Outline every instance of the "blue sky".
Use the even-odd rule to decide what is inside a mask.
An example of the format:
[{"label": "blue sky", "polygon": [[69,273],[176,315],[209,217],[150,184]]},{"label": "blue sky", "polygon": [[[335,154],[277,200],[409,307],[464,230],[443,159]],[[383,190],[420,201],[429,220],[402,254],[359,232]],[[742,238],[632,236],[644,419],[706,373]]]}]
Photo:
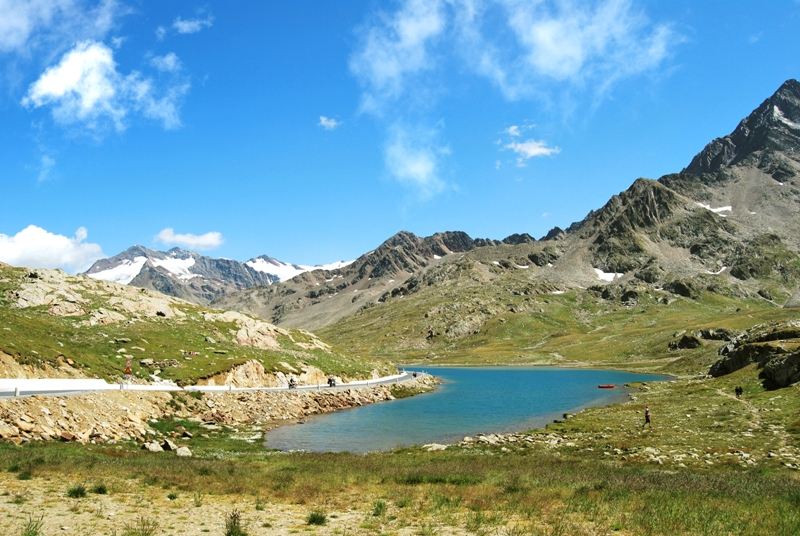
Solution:
[{"label": "blue sky", "polygon": [[629,186],[638,177],[654,178],[682,169],[712,138],[725,135],[787,79],[800,77],[800,3],[793,1],[644,1],[606,0],[582,2],[461,0],[238,2],[0,0],[0,260],[17,265],[85,270],[97,258],[114,255],[135,244],[163,250],[176,246],[243,261],[264,253],[287,262],[311,264],[354,259],[403,229],[421,236],[460,229],[475,237],[501,239],[515,232],[541,237],[554,226],[566,227]]}]

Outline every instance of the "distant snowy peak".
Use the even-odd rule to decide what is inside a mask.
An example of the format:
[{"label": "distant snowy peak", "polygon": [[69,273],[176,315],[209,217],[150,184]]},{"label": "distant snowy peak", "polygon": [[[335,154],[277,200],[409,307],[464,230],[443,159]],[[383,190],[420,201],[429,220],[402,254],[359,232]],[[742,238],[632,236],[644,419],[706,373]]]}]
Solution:
[{"label": "distant snowy peak", "polygon": [[345,267],[353,263],[355,261],[340,261],[328,264],[312,266],[292,264],[286,263],[265,255],[262,255],[246,262],[245,264],[256,271],[276,276],[281,282],[286,281],[302,273],[319,269],[324,270],[333,270]]},{"label": "distant snowy peak", "polygon": [[90,277],[150,289],[201,304],[206,304],[223,295],[247,288],[268,285],[278,281],[278,276],[254,269],[242,262],[221,258],[208,257],[195,252],[174,248],[166,252],[152,250],[139,246],[134,246],[113,257],[99,260],[85,273]]}]

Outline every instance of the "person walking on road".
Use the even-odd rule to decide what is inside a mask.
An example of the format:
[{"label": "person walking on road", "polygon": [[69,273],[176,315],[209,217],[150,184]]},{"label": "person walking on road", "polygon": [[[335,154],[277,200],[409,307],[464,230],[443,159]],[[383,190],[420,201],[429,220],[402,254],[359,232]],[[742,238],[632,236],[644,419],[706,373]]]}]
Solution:
[{"label": "person walking on road", "polygon": [[645,421],[642,427],[643,428],[647,425],[649,425],[652,429],[651,420],[651,413],[648,406],[646,406],[645,411]]}]

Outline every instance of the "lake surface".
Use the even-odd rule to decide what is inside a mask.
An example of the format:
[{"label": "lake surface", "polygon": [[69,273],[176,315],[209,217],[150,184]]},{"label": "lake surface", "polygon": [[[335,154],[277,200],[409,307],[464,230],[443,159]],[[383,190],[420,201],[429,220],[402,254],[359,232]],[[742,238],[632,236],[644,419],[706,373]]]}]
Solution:
[{"label": "lake surface", "polygon": [[[608,370],[531,367],[465,367],[451,368],[438,367],[424,369],[445,382],[432,393],[307,418],[305,424],[289,425],[277,428],[265,434],[265,446],[276,449],[327,452],[348,451],[358,453],[390,450],[397,447],[433,443],[455,443],[465,436],[480,433],[515,432],[541,427],[566,412],[574,412],[586,407],[605,405],[626,400],[628,391],[621,385],[628,382],[666,380],[667,376],[623,372]],[[598,389],[599,384],[616,384],[616,389]]]}]

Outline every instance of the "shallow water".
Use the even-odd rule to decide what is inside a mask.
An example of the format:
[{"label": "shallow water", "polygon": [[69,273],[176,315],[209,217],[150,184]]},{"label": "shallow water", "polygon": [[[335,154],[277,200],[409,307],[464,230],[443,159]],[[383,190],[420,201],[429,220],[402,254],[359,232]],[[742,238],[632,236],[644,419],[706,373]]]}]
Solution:
[{"label": "shallow water", "polygon": [[[285,450],[304,450],[316,452],[347,451],[358,453],[390,450],[396,447],[434,443],[453,443],[477,433],[516,432],[541,427],[566,412],[573,412],[585,407],[605,405],[626,400],[628,391],[621,386],[628,382],[665,380],[669,377],[607,370],[530,367],[478,367],[438,368],[424,369],[445,382],[432,393],[307,418],[305,424],[279,427],[265,434],[265,445],[270,448]],[[616,389],[597,389],[600,384],[616,384]]]}]

